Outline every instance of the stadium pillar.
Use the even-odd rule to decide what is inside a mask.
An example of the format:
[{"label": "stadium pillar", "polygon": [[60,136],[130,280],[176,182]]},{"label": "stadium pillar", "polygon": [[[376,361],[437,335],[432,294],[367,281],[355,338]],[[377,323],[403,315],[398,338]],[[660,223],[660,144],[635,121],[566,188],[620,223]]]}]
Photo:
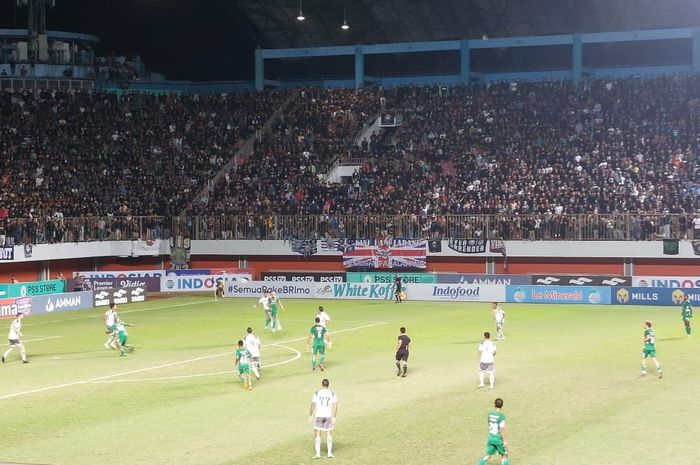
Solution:
[{"label": "stadium pillar", "polygon": [[363,45],[355,45],[355,89],[358,90],[364,86],[364,60]]},{"label": "stadium pillar", "polygon": [[466,85],[470,85],[470,45],[468,39],[461,40],[460,53],[460,80],[462,84]]},{"label": "stadium pillar", "polygon": [[700,74],[700,27],[694,27],[692,30],[692,64],[694,73]]},{"label": "stadium pillar", "polygon": [[262,91],[264,88],[264,61],[261,47],[255,48],[255,89],[258,91]]},{"label": "stadium pillar", "polygon": [[581,34],[577,33],[573,34],[572,51],[572,80],[575,87],[578,87],[582,78],[583,62],[582,45]]}]

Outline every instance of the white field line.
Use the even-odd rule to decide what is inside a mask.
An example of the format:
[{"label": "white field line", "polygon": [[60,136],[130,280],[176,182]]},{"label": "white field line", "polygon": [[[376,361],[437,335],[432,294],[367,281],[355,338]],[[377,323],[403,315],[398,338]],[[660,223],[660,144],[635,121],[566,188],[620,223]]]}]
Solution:
[{"label": "white field line", "polygon": [[[0,396],[0,400],[8,399],[36,393],[40,393],[78,385],[94,383],[100,381],[136,374],[189,363],[230,355],[230,350],[223,353],[208,355],[171,363],[164,364],[99,377],[85,380],[66,383],[28,390]],[[347,332],[388,324],[388,322],[379,322],[366,325],[334,331],[332,334]],[[285,344],[306,340],[307,336],[297,338],[272,344],[264,345],[262,347]]]},{"label": "white field line", "polygon": [[46,340],[55,339],[63,337],[64,336],[58,335],[54,336],[51,336],[41,337],[33,339],[24,340],[21,342],[25,343],[41,341]]},{"label": "white field line", "polygon": [[[201,304],[213,301],[211,300],[206,300],[202,301],[192,302],[182,304],[170,305],[155,307],[150,307],[139,309],[129,310],[121,312],[117,312],[120,314],[125,313],[139,312],[143,311],[180,307]],[[79,317],[56,320],[45,321],[34,323],[23,324],[23,326],[34,326],[45,325],[54,323],[58,323],[70,321],[81,320],[87,318],[103,318],[103,313],[95,315],[87,315]]]},{"label": "white field line", "polygon": [[[127,383],[149,381],[156,381],[173,380],[195,378],[222,375],[226,374],[231,375],[236,370],[232,369],[224,371],[185,375],[179,375],[163,377],[145,378],[136,378],[126,379],[108,380],[92,382],[88,384]],[[261,368],[269,368],[282,365],[293,362],[301,358],[301,352],[293,348],[279,344],[270,345],[284,348],[294,352],[295,355],[291,358],[283,361],[274,363],[267,365],[261,365]]]}]

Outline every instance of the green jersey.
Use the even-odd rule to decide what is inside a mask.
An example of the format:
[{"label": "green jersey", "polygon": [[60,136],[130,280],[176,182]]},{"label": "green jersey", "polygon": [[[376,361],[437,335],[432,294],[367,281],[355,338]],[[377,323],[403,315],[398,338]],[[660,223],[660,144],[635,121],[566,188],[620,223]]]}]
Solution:
[{"label": "green jersey", "polygon": [[273,296],[268,299],[270,307],[274,310],[277,310],[279,303],[279,297],[275,296]]},{"label": "green jersey", "polygon": [[690,302],[691,301],[684,301],[682,304],[682,317],[683,319],[687,319],[692,318],[692,306]]},{"label": "green jersey", "polygon": [[506,417],[502,412],[495,410],[488,413],[488,442],[502,442],[501,428],[505,428],[505,421]]},{"label": "green jersey", "polygon": [[649,328],[645,330],[644,335],[644,349],[649,350],[655,350],[655,336],[654,331],[650,328]]},{"label": "green jersey", "polygon": [[327,331],[326,328],[319,324],[313,326],[310,330],[310,334],[313,335],[313,345],[325,345],[325,335]]},{"label": "green jersey", "polygon": [[116,331],[118,331],[119,335],[122,336],[128,336],[125,325],[123,322],[118,322],[115,326]]},{"label": "green jersey", "polygon": [[245,348],[238,348],[235,353],[236,357],[238,361],[239,365],[247,365],[249,364],[250,352]]}]

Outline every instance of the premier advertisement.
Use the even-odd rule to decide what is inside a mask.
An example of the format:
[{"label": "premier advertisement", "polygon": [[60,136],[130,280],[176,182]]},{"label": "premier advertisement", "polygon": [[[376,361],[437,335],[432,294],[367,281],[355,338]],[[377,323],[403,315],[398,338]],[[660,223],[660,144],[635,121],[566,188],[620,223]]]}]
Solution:
[{"label": "premier advertisement", "polygon": [[216,280],[220,278],[224,280],[227,286],[233,283],[246,283],[252,281],[252,276],[247,272],[242,274],[210,275],[182,276],[163,276],[161,279],[161,292],[213,292],[216,284]]},{"label": "premier advertisement", "polygon": [[124,304],[142,302],[146,301],[146,291],[145,287],[139,287],[135,288],[120,288],[96,291],[92,291],[92,306],[96,307],[107,306],[111,303],[120,304]]},{"label": "premier advertisement", "polygon": [[666,306],[677,306],[681,304],[686,294],[691,302],[700,302],[700,289],[696,288],[665,288],[633,287],[624,287],[613,290],[612,297],[612,304],[623,305],[643,305]]},{"label": "premier advertisement", "polygon": [[346,280],[346,273],[342,272],[294,272],[280,271],[276,272],[273,271],[269,272],[261,272],[261,280],[267,282],[334,282],[341,283]]},{"label": "premier advertisement", "polygon": [[632,287],[644,287],[667,288],[696,288],[700,289],[700,276],[632,276]]},{"label": "premier advertisement", "polygon": [[[82,288],[89,291],[94,290],[102,290],[116,288],[125,288],[146,287],[148,292],[160,292],[161,281],[161,277],[145,277],[141,278],[83,278]],[[75,289],[76,278],[68,280],[67,289]]]},{"label": "premier advertisement", "polygon": [[508,285],[506,288],[506,301],[513,303],[541,303],[564,304],[611,304],[611,286],[594,287],[590,286],[528,286]]},{"label": "premier advertisement", "polygon": [[531,275],[532,285],[563,286],[628,286],[632,284],[632,276],[591,275]]}]

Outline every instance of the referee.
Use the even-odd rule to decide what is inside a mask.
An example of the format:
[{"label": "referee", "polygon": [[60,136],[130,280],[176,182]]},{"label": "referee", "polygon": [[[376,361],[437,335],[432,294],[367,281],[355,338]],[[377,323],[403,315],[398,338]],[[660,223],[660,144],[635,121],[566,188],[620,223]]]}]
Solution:
[{"label": "referee", "polygon": [[407,363],[409,356],[409,346],[412,340],[406,334],[406,328],[401,326],[400,331],[400,335],[398,336],[398,340],[396,352],[396,358],[397,376],[406,377],[407,371]]},{"label": "referee", "polygon": [[395,303],[401,303],[402,301],[402,282],[401,277],[397,274],[394,279],[395,287]]}]

